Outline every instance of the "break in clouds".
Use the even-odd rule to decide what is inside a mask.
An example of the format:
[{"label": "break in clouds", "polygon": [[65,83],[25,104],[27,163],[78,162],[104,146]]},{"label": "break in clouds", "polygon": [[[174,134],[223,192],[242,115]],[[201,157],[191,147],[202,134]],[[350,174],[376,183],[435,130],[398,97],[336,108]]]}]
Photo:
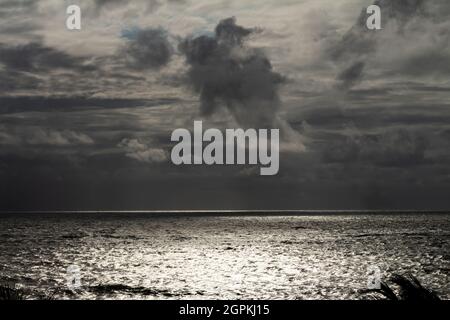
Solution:
[{"label": "break in clouds", "polygon": [[[429,1],[416,0],[270,1],[185,1],[73,1],[83,9],[83,29],[78,32],[68,32],[64,26],[66,4],[48,0],[32,1],[0,1],[0,190],[4,196],[0,207],[7,209],[147,209],[230,208],[231,203],[239,209],[297,209],[448,208],[447,191],[450,186],[449,76],[450,72],[449,3],[443,0]],[[203,120],[205,126],[222,128],[233,127],[280,128],[282,141],[279,176],[261,178],[252,166],[241,168],[197,167],[181,168],[171,165],[167,157],[171,149],[170,133],[178,127],[190,128],[194,120]],[[376,31],[366,29],[366,8],[373,3],[381,7],[383,29]]]}]

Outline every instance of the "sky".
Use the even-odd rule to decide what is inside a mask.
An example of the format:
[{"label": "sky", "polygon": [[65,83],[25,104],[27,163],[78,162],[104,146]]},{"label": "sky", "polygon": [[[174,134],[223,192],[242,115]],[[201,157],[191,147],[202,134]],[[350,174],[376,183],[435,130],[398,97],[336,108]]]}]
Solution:
[{"label": "sky", "polygon": [[[354,209],[446,210],[450,208],[450,34],[450,3],[445,0],[249,0],[245,1],[203,0],[72,0],[0,0],[0,210],[128,210],[315,209]],[[259,176],[259,166],[175,166],[170,162],[171,132],[177,128],[193,128],[193,120],[202,120],[206,128],[281,128],[280,172],[275,176]],[[65,28],[66,6],[78,4],[82,11],[82,31],[70,31]],[[375,31],[365,28],[366,8],[373,3],[379,5],[382,12],[382,29]]]}]

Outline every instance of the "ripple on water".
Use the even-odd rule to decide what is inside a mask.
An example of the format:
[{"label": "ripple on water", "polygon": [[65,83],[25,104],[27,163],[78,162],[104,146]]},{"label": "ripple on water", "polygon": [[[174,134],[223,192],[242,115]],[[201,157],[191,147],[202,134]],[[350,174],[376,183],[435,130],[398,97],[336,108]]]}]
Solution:
[{"label": "ripple on water", "polygon": [[[78,215],[60,214],[56,217],[51,215],[15,216],[2,216],[0,227],[0,263],[1,277],[22,284],[37,294],[53,291],[59,298],[105,298],[172,299],[247,299],[251,298],[270,299],[325,299],[358,298],[358,291],[367,285],[367,268],[376,264],[384,274],[412,272],[428,287],[437,291],[445,298],[450,298],[449,277],[450,220],[448,215],[336,216],[241,217],[237,216],[154,218],[150,215]],[[66,289],[66,269],[72,265],[80,266],[82,286],[76,293]]]}]

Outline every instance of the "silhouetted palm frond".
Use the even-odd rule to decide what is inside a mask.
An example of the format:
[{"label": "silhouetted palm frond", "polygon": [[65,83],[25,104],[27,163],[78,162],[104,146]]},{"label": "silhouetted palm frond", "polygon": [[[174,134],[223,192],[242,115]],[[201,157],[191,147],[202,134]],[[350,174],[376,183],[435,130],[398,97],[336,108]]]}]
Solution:
[{"label": "silhouetted palm frond", "polygon": [[23,300],[24,298],[23,293],[19,290],[11,287],[7,285],[3,285],[1,286],[0,287],[0,300]]},{"label": "silhouetted palm frond", "polygon": [[424,288],[417,278],[410,274],[404,276],[396,274],[391,277],[391,281],[399,287],[399,295],[402,300],[440,300],[437,294],[431,290]]},{"label": "silhouetted palm frond", "polygon": [[370,294],[377,299],[384,299],[396,301],[400,300],[417,301],[432,300],[430,301],[440,300],[439,296],[434,292],[422,286],[420,282],[417,278],[410,274],[404,275],[395,274],[390,277],[388,281],[392,283],[396,288],[397,290],[394,289],[385,282],[380,282],[380,288],[376,289],[370,289],[361,291],[362,295]]}]

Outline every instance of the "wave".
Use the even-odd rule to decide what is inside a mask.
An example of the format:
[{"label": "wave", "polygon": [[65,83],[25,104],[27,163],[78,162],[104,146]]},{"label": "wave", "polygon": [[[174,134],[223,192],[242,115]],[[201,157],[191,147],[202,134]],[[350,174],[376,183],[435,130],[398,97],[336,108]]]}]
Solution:
[{"label": "wave", "polygon": [[98,295],[117,294],[117,293],[130,294],[144,296],[153,296],[176,297],[188,295],[191,294],[186,291],[172,292],[166,289],[147,288],[140,286],[135,287],[122,284],[102,284],[98,285],[90,286],[83,288],[83,289],[88,292]]}]

